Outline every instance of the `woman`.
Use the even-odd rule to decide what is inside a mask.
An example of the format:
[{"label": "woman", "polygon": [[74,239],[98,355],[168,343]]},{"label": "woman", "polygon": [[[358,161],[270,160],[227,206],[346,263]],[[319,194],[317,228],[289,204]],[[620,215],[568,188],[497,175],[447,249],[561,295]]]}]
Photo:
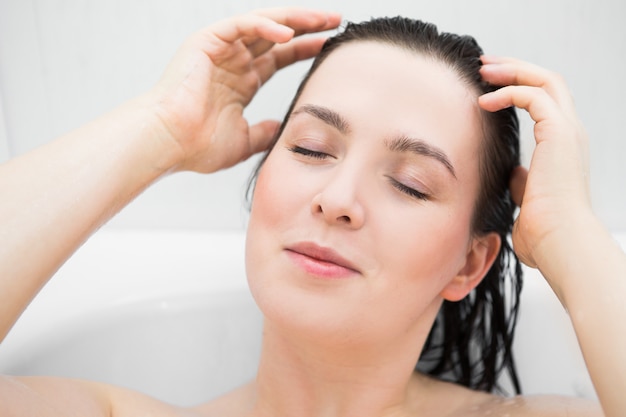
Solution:
[{"label": "woman", "polygon": [[[470,105],[476,108],[475,97],[493,90],[493,86],[483,81],[480,72],[482,51],[472,37],[438,33],[434,25],[406,18],[378,18],[360,24],[349,24],[342,33],[326,42],[298,90],[277,136],[290,135],[295,120],[306,114],[334,126],[346,137],[355,136],[343,111],[314,103],[328,103],[330,98],[321,97],[308,104],[304,90],[327,91],[345,100],[354,99],[342,105],[360,116],[373,112],[365,120],[385,120],[381,125],[392,130],[379,132],[386,145],[402,158],[403,163],[394,165],[395,172],[385,174],[385,180],[398,190],[423,202],[435,201],[438,214],[446,205],[445,190],[427,190],[432,169],[407,169],[408,154],[417,159],[413,164],[424,166],[426,156],[438,162],[453,175],[457,198],[469,190],[470,220],[444,225],[427,219],[434,233],[425,233],[427,229],[415,219],[409,221],[394,203],[385,219],[391,239],[385,246],[393,247],[394,264],[406,266],[415,281],[415,273],[427,264],[423,258],[410,268],[407,259],[415,258],[426,245],[443,256],[437,264],[446,263],[454,246],[450,240],[438,249],[433,238],[426,243],[420,236],[443,236],[459,225],[469,226],[473,237],[479,237],[482,245],[491,247],[490,260],[485,262],[486,273],[479,273],[472,286],[472,296],[459,296],[444,302],[426,346],[422,351],[420,367],[439,377],[443,376],[469,387],[490,391],[496,386],[498,374],[504,368],[508,370],[516,391],[520,391],[511,351],[512,336],[517,314],[518,296],[521,289],[521,269],[507,241],[513,223],[514,205],[510,197],[508,184],[511,173],[519,164],[519,133],[517,116],[513,108],[480,113],[479,149],[466,149],[466,154],[479,156],[471,170],[478,171],[478,186],[465,184],[466,175],[460,177],[444,151],[423,140],[421,132],[429,125],[446,126],[451,116],[457,121],[458,130],[447,134],[470,144],[471,126],[477,122],[473,114],[465,119],[459,116],[458,108],[464,105],[446,92],[448,85],[456,85],[459,81],[442,79],[433,90],[426,89],[414,79],[417,74],[428,83],[437,80],[442,69],[452,68],[454,77],[463,82],[462,95],[469,89],[475,96]],[[371,44],[388,47],[393,46],[439,62],[444,65],[433,73],[417,67],[404,79],[393,75],[400,63],[390,60],[387,66],[377,62],[385,55]],[[315,75],[323,64],[322,74],[328,72],[326,59],[337,50],[354,43],[365,44],[361,53],[355,54],[354,59],[340,65],[340,71],[324,77],[334,84],[318,87],[315,81],[325,75]],[[302,157],[309,156],[319,161],[337,159],[340,155],[331,150],[319,131],[315,143],[294,144],[288,148]],[[410,86],[416,90],[406,98],[413,103],[423,97],[427,102],[421,108],[386,106],[398,98],[384,93],[399,90],[409,91]],[[402,86],[383,85],[376,89],[374,81],[389,82],[396,79]],[[357,184],[341,184],[338,192],[343,195]],[[398,218],[403,223],[397,230],[393,230],[392,218]],[[366,178],[361,175],[368,189],[378,178]],[[383,202],[385,197],[369,191],[370,198]],[[364,161],[364,171],[371,171],[376,163]],[[326,190],[338,180],[333,176],[324,186]],[[407,121],[420,127],[400,129]],[[357,84],[355,89],[341,88],[349,83]],[[407,225],[416,226],[412,233],[408,233]],[[275,143],[264,157],[273,154]],[[442,132],[432,133],[441,141]],[[296,230],[298,225],[290,225],[289,230]],[[372,57],[370,63],[360,56]],[[380,103],[380,108],[374,109],[373,103]],[[381,236],[372,236],[379,244]],[[251,238],[251,242],[268,240]],[[362,80],[355,74],[366,74]],[[408,242],[401,241],[404,232]],[[313,183],[309,178],[301,183]]]},{"label": "woman", "polygon": [[[621,416],[626,410],[621,394],[626,372],[626,339],[618,324],[624,317],[626,262],[624,255],[592,214],[587,191],[585,140],[566,89],[558,78],[544,70],[514,60],[484,57],[480,73],[486,82],[507,87],[480,96],[455,69],[437,58],[381,41],[362,41],[345,43],[327,56],[305,83],[256,181],[248,234],[247,265],[251,289],[266,318],[262,357],[256,381],[213,402],[191,409],[176,408],[127,390],[89,382],[42,378],[2,378],[0,388],[2,413],[8,415],[118,415],[362,415],[602,415],[597,406],[575,399],[518,397],[511,401],[412,372],[443,300],[460,301],[481,282],[503,245],[500,234],[475,230],[475,204],[484,185],[480,170],[484,131],[480,108],[492,113],[513,105],[528,110],[535,121],[537,145],[530,171],[516,170],[511,182],[513,195],[522,208],[512,235],[518,257],[527,264],[539,267],[570,313],[606,416]],[[278,123],[269,121],[249,127],[241,113],[258,89],[278,68],[317,54],[323,41],[310,38],[291,40],[296,34],[331,29],[340,23],[337,14],[278,8],[222,21],[188,39],[154,90],[71,134],[1,167],[2,212],[1,304],[3,336],[34,295],[67,257],[100,225],[159,177],[180,170],[211,172],[230,166],[271,145]]]}]

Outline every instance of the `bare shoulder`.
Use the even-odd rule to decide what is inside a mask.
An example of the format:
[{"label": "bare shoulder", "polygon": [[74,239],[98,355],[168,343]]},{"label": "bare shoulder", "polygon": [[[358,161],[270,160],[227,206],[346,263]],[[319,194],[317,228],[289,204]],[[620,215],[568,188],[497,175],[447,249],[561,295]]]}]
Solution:
[{"label": "bare shoulder", "polygon": [[250,382],[206,403],[201,404],[193,408],[193,411],[204,417],[221,416],[219,417],[232,416],[248,415],[256,402],[255,386],[254,382]]},{"label": "bare shoulder", "polygon": [[143,415],[148,415],[156,417],[194,417],[198,415],[192,411],[167,404],[144,394],[131,390],[100,383],[80,380],[52,377],[21,377],[1,376],[0,381],[0,415],[4,416],[33,415],[44,417],[64,416],[68,414],[86,416],[119,417]]},{"label": "bare shoulder", "polygon": [[[486,416],[527,417],[600,417],[604,415],[599,404],[594,401],[571,397],[548,395],[541,395],[506,397],[485,392],[473,390],[453,383],[437,380],[427,376],[416,374],[413,380],[419,383],[419,388],[428,390],[428,401],[424,401],[424,395],[415,389],[414,393],[415,415],[436,415],[452,417],[482,417]],[[422,404],[418,409],[417,404]]]},{"label": "bare shoulder", "polygon": [[600,406],[597,402],[585,399],[570,397],[551,395],[535,395],[531,396],[519,396],[507,398],[503,397],[495,396],[474,405],[469,416],[482,416],[486,415],[516,417],[562,417],[602,417],[604,415]]}]

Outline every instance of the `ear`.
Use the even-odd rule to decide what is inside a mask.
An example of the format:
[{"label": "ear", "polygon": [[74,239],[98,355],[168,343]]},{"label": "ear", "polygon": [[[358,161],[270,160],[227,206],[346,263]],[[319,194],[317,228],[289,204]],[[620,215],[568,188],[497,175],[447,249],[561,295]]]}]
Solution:
[{"label": "ear", "polygon": [[456,276],[448,283],[441,293],[441,296],[448,301],[459,301],[469,294],[482,280],[489,270],[499,252],[501,244],[500,236],[494,232],[485,235],[473,238],[463,266]]}]

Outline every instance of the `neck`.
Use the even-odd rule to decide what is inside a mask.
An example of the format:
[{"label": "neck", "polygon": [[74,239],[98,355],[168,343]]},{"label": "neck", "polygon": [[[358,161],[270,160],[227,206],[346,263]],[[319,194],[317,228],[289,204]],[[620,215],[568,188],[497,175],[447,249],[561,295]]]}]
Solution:
[{"label": "neck", "polygon": [[261,416],[292,415],[307,417],[357,416],[362,417],[399,416],[408,415],[410,399],[412,412],[421,399],[415,397],[415,392],[420,392],[419,385],[427,386],[413,371],[426,338],[429,331],[418,328],[396,343],[364,346],[347,343],[340,345],[319,342],[312,338],[294,336],[291,332],[282,330],[266,320],[262,355],[255,385],[255,415]]}]

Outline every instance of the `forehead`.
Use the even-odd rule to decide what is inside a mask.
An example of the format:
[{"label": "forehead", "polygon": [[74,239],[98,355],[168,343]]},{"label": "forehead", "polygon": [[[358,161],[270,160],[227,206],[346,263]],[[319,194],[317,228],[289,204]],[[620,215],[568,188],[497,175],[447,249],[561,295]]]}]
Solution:
[{"label": "forehead", "polygon": [[460,79],[456,72],[440,62],[415,52],[380,42],[352,42],[341,46],[330,54],[310,78],[296,105],[313,104],[324,106],[335,110],[365,132],[376,133],[384,136],[398,134],[421,137],[434,142],[452,154],[470,152],[475,153],[482,136],[482,130],[476,94]]}]

